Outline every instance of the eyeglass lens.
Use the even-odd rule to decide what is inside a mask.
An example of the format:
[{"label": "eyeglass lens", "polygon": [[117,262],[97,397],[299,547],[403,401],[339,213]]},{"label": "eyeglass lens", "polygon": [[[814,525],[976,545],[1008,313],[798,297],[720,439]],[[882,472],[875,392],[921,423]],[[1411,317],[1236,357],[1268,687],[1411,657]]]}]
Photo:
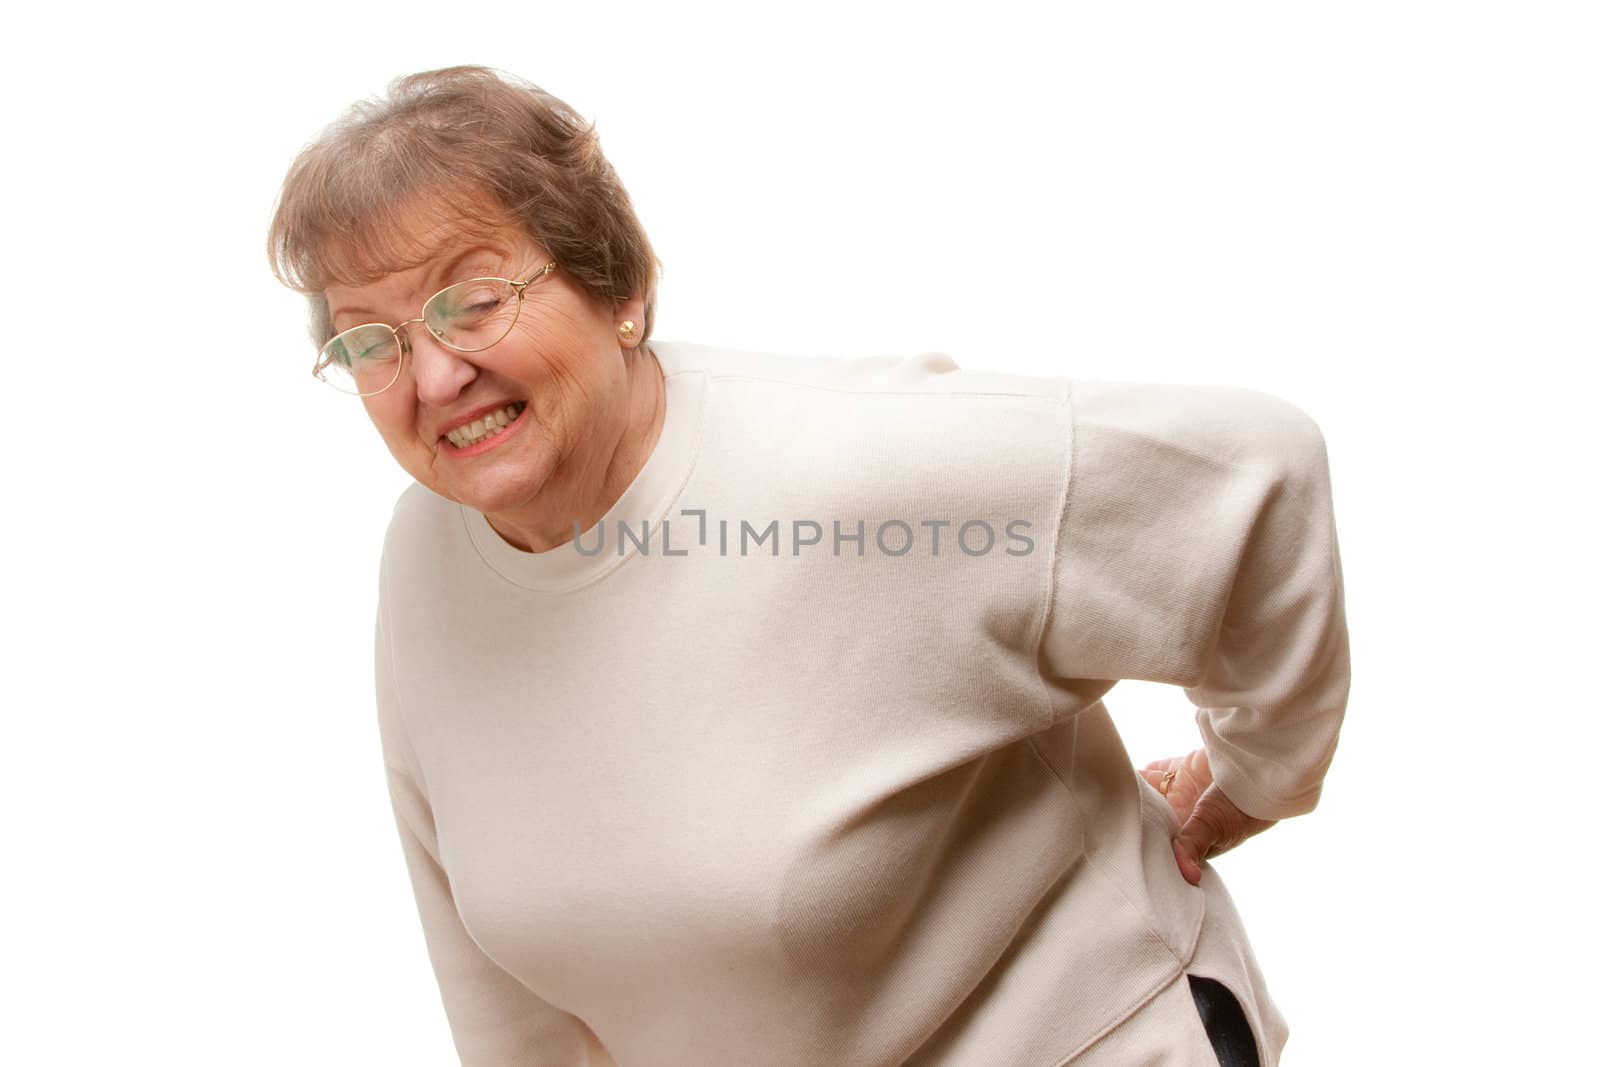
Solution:
[{"label": "eyeglass lens", "polygon": [[[509,332],[516,319],[520,303],[515,285],[504,279],[470,279],[440,291],[423,307],[423,322],[433,336],[451,348],[467,352],[483,351],[502,340]],[[338,334],[322,347],[320,378],[341,391],[357,394],[371,394],[385,389],[398,378],[401,354],[398,334],[385,324],[364,324]]]}]

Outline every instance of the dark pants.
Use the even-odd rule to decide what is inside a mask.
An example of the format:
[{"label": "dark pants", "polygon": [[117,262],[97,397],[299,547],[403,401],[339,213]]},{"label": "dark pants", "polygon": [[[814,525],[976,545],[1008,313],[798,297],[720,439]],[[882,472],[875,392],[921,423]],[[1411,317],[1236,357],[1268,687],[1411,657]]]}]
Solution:
[{"label": "dark pants", "polygon": [[1188,979],[1196,1006],[1221,1067],[1260,1067],[1258,1051],[1246,1017],[1238,1001],[1225,985],[1212,979],[1189,974]]}]

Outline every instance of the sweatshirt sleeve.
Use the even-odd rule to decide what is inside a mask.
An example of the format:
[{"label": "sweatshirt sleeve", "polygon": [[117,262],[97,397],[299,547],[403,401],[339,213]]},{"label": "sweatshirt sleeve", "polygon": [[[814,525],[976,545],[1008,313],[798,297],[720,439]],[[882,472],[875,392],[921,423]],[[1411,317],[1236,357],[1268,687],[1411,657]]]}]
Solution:
[{"label": "sweatshirt sleeve", "polygon": [[462,1067],[521,1067],[531,1063],[568,1064],[578,1067],[616,1067],[602,1044],[582,1020],[547,1003],[488,957],[474,941],[459,915],[447,874],[441,865],[431,806],[406,734],[394,678],[391,645],[383,598],[380,592],[376,633],[376,690],[381,742],[391,805],[428,952],[454,1042]]},{"label": "sweatshirt sleeve", "polygon": [[1313,810],[1336,747],[1349,692],[1350,666],[1342,580],[1325,443],[1318,425],[1300,409],[1272,395],[1249,389],[1079,379],[1069,385],[1073,443],[1051,585],[1052,601],[1039,651],[1046,679],[1146,680],[1182,686],[1192,704],[1217,786],[1238,808],[1258,818],[1281,819]]}]

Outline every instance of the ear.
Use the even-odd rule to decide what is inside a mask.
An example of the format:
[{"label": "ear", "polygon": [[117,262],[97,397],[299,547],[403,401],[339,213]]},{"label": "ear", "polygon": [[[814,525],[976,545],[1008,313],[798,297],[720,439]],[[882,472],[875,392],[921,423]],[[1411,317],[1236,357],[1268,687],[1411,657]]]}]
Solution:
[{"label": "ear", "polygon": [[644,327],[644,302],[642,296],[636,295],[617,305],[612,315],[614,332],[620,328],[624,321],[633,321],[635,329],[631,337],[625,338],[616,333],[618,342],[625,350],[640,345]]}]

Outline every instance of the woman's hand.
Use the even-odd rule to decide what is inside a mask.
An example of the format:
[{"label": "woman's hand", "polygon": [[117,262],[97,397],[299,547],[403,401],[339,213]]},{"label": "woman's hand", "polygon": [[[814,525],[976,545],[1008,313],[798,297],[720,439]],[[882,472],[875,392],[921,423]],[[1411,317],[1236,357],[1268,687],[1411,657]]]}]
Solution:
[{"label": "woman's hand", "polygon": [[1173,757],[1151,762],[1138,773],[1158,791],[1169,771],[1174,773],[1164,793],[1178,818],[1180,833],[1173,840],[1173,850],[1181,872],[1191,884],[1198,885],[1201,878],[1201,860],[1227,851],[1275,824],[1276,820],[1263,820],[1247,815],[1236,807],[1213,782],[1206,750],[1202,747],[1182,757]]}]

